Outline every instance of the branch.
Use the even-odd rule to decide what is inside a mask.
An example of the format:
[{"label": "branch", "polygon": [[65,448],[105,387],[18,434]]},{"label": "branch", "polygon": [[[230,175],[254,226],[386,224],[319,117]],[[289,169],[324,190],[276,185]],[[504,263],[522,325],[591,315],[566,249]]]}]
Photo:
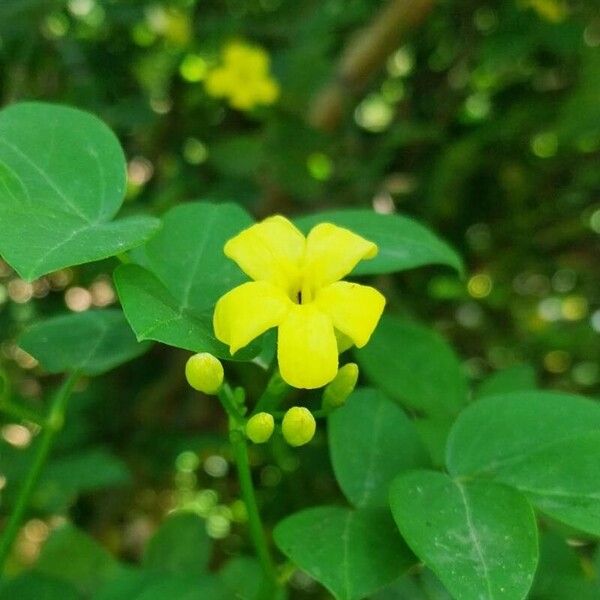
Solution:
[{"label": "branch", "polygon": [[369,26],[352,36],[342,54],[334,78],[315,95],[309,110],[309,121],[314,128],[332,132],[338,127],[350,104],[354,104],[357,98],[366,87],[372,76],[382,68],[390,54],[401,44],[404,38],[423,22],[433,5],[433,0],[390,0],[375,17]]}]

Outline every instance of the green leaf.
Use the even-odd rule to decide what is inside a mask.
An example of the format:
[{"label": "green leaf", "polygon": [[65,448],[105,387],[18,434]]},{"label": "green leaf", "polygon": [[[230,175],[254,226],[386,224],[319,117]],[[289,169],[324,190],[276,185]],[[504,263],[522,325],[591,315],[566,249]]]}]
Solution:
[{"label": "green leaf", "polygon": [[2,583],[0,587],[0,600],[80,600],[84,597],[79,593],[75,587],[70,584],[60,580],[33,572],[25,572],[15,578]]},{"label": "green leaf", "polygon": [[517,365],[494,373],[482,382],[477,390],[477,397],[491,396],[497,394],[531,390],[535,390],[537,386],[535,370],[529,365]]},{"label": "green leaf", "polygon": [[600,536],[600,407],[596,402],[571,395],[540,392],[522,392],[485,398],[464,412],[457,421],[448,440],[447,461],[450,472],[456,475],[476,475],[495,478],[522,491],[536,507],[549,516],[570,526]]},{"label": "green leaf", "polygon": [[[115,283],[126,315],[139,340],[150,339],[196,352],[204,350],[222,358],[232,359],[227,347],[214,338],[212,323],[212,314],[216,301],[225,293],[248,279],[233,262],[224,255],[223,248],[226,241],[251,224],[252,220],[241,207],[231,204],[215,204],[205,202],[181,205],[165,213],[163,229],[145,246],[141,261],[144,265],[123,265],[114,272]],[[246,360],[259,352],[260,344],[255,344],[238,353],[233,359]]]},{"label": "green leaf", "polygon": [[77,588],[80,592],[88,595],[96,591],[98,587],[118,576],[122,568],[107,551],[89,536],[71,525],[67,524],[53,531],[43,547],[39,558],[35,566],[35,571],[71,584]]},{"label": "green leaf", "polygon": [[449,345],[439,334],[422,325],[392,316],[386,315],[382,319],[370,341],[364,348],[356,351],[357,361],[367,377],[390,397],[404,405],[421,412],[424,416],[445,417],[457,414],[467,399],[467,384],[458,359]]},{"label": "green leaf", "polygon": [[21,277],[30,280],[60,268],[103,259],[123,252],[143,243],[159,228],[161,222],[149,216],[135,216],[112,221],[122,204],[125,187],[125,160],[119,142],[109,128],[92,115],[67,107],[38,103],[24,103],[11,106],[0,112],[0,253]]},{"label": "green leaf", "polygon": [[462,274],[463,270],[462,260],[454,250],[425,227],[409,218],[398,215],[384,215],[368,210],[342,210],[312,214],[296,219],[296,225],[307,234],[311,227],[322,222],[328,222],[347,228],[377,244],[379,248],[378,256],[371,260],[361,262],[352,273],[356,275],[380,274],[401,271],[429,264],[440,264],[450,266]]},{"label": "green leaf", "polygon": [[52,317],[33,325],[20,338],[19,345],[38,360],[48,372],[53,373],[77,370],[86,375],[98,375],[110,370],[146,352],[151,346],[147,343],[138,343],[122,312],[116,309],[102,309]]},{"label": "green leaf", "polygon": [[536,391],[526,391],[483,398],[467,408],[456,421],[449,436],[446,455],[447,466],[452,475],[473,476],[478,475],[493,476],[503,464],[518,463],[531,454],[547,447],[551,447],[561,440],[567,440],[600,430],[600,404],[591,400],[570,394]]},{"label": "green leaf", "polygon": [[359,600],[387,585],[409,568],[413,562],[413,557],[397,534],[388,511],[383,509],[364,509],[355,510],[331,506],[324,506],[304,510],[285,519],[275,527],[274,536],[277,545],[298,567],[305,571],[331,591],[337,600]]},{"label": "green leaf", "polygon": [[435,572],[453,596],[462,600],[497,600],[501,598],[519,600],[526,597],[533,580],[538,558],[536,524],[532,508],[524,497],[518,492],[495,482],[481,481],[461,483],[443,474],[431,471],[414,471],[399,476],[392,484],[390,495],[392,512],[401,533],[411,548],[424,563]]},{"label": "green leaf", "polygon": [[144,555],[143,566],[147,569],[158,570],[174,574],[201,575],[207,571],[211,553],[211,542],[206,532],[204,522],[197,514],[188,512],[179,512],[171,516],[164,522],[148,544]]},{"label": "green leaf", "polygon": [[212,310],[207,309],[202,313],[197,313],[184,309],[159,280],[149,271],[137,265],[127,264],[117,268],[113,275],[125,314],[139,341],[154,340],[173,346],[196,352],[208,352],[220,358],[231,360],[248,360],[258,353],[260,346],[258,342],[252,343],[232,356],[227,346],[214,337],[212,322]]},{"label": "green leaf", "polygon": [[387,507],[389,485],[396,475],[402,471],[428,465],[428,459],[417,432],[413,424],[399,407],[376,390],[362,389],[354,392],[348,400],[345,406],[333,412],[329,419],[330,454],[336,478],[349,501],[358,507],[369,506]]},{"label": "green leaf", "polygon": [[582,436],[564,439],[529,454],[504,461],[495,468],[493,477],[522,491],[537,508],[554,519],[585,532],[600,536],[600,430]]}]

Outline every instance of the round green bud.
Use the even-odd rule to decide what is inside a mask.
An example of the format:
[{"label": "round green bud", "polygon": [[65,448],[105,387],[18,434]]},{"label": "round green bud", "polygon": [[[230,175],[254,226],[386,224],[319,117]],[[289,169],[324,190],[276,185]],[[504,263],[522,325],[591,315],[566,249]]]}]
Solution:
[{"label": "round green bud", "polygon": [[291,407],[285,414],[282,423],[282,430],[283,436],[289,445],[296,447],[304,445],[311,441],[314,436],[316,429],[316,423],[312,414],[307,408],[301,407]]},{"label": "round green bud", "polygon": [[355,388],[358,379],[359,369],[355,363],[348,363],[339,369],[335,377],[327,386],[324,391],[322,405],[323,409],[328,410],[334,409],[344,405],[347,399]]},{"label": "round green bud", "polygon": [[185,368],[186,379],[191,387],[206,394],[213,395],[217,394],[223,384],[224,374],[223,367],[219,359],[209,353],[200,353],[192,356],[188,359]]},{"label": "round green bud", "polygon": [[251,417],[247,422],[245,430],[247,437],[254,443],[258,444],[267,442],[271,437],[274,430],[274,420],[272,415],[265,412],[260,412]]}]

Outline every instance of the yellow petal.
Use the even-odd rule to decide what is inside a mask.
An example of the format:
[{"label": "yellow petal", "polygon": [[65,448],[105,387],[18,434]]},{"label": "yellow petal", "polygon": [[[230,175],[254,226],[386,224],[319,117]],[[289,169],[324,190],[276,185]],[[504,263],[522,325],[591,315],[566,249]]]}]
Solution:
[{"label": "yellow petal", "polygon": [[298,287],[300,263],[304,253],[305,245],[305,239],[301,232],[288,220],[278,215],[269,218],[248,228],[227,242],[224,249],[226,256],[235,261],[245,273],[255,280],[269,281],[291,293]]},{"label": "yellow petal", "polygon": [[314,304],[300,305],[294,304],[279,327],[278,338],[278,359],[281,376],[289,385],[298,388],[314,389],[324,386],[334,378],[337,372],[338,360],[337,345],[332,323],[328,316],[317,309]]},{"label": "yellow petal", "polygon": [[278,288],[267,282],[248,282],[235,288],[220,298],[216,305],[213,320],[213,325],[216,337],[224,343],[229,345],[231,354],[235,352],[269,329],[281,323],[292,304],[291,300]]},{"label": "yellow petal", "polygon": [[320,289],[317,294],[315,302],[319,309],[328,315],[336,328],[351,339],[358,348],[362,347],[367,343],[381,316],[385,305],[385,297],[373,287],[342,281],[338,281]]},{"label": "yellow petal", "polygon": [[[350,272],[361,260],[375,257],[378,251],[377,245],[348,230],[329,223],[323,223],[313,227],[308,235],[306,245],[305,269],[304,271],[306,283],[310,288],[309,294],[314,294],[320,287],[341,279]],[[308,290],[303,289],[303,295]]]}]

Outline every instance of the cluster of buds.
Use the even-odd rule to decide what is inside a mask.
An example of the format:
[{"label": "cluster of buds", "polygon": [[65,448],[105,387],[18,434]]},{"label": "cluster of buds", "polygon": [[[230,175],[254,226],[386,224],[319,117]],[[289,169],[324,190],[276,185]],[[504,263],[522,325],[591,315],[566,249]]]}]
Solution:
[{"label": "cluster of buds", "polygon": [[[222,364],[218,358],[208,353],[202,353],[191,356],[186,364],[185,371],[186,379],[191,387],[208,395],[217,395],[223,385],[224,373]],[[297,447],[305,445],[313,439],[316,431],[316,419],[309,409],[299,406],[295,406],[288,409],[283,416],[281,424],[281,431],[285,440],[290,446]],[[340,368],[335,378],[325,387],[322,398],[322,408],[320,412],[325,415],[344,405],[347,399],[355,388],[358,378],[358,366],[353,363],[348,363]],[[272,414],[265,412],[258,412],[249,418],[244,426],[246,435],[253,443],[260,444],[268,442],[275,430],[275,420]]]},{"label": "cluster of buds", "polygon": [[[296,447],[304,445],[311,441],[314,436],[316,429],[316,422],[314,416],[307,408],[296,406],[288,409],[282,420],[281,429],[284,438],[289,445]],[[247,423],[245,431],[248,438],[255,443],[266,443],[271,437],[275,429],[274,419],[271,414],[264,412],[260,412],[250,417]]]}]

